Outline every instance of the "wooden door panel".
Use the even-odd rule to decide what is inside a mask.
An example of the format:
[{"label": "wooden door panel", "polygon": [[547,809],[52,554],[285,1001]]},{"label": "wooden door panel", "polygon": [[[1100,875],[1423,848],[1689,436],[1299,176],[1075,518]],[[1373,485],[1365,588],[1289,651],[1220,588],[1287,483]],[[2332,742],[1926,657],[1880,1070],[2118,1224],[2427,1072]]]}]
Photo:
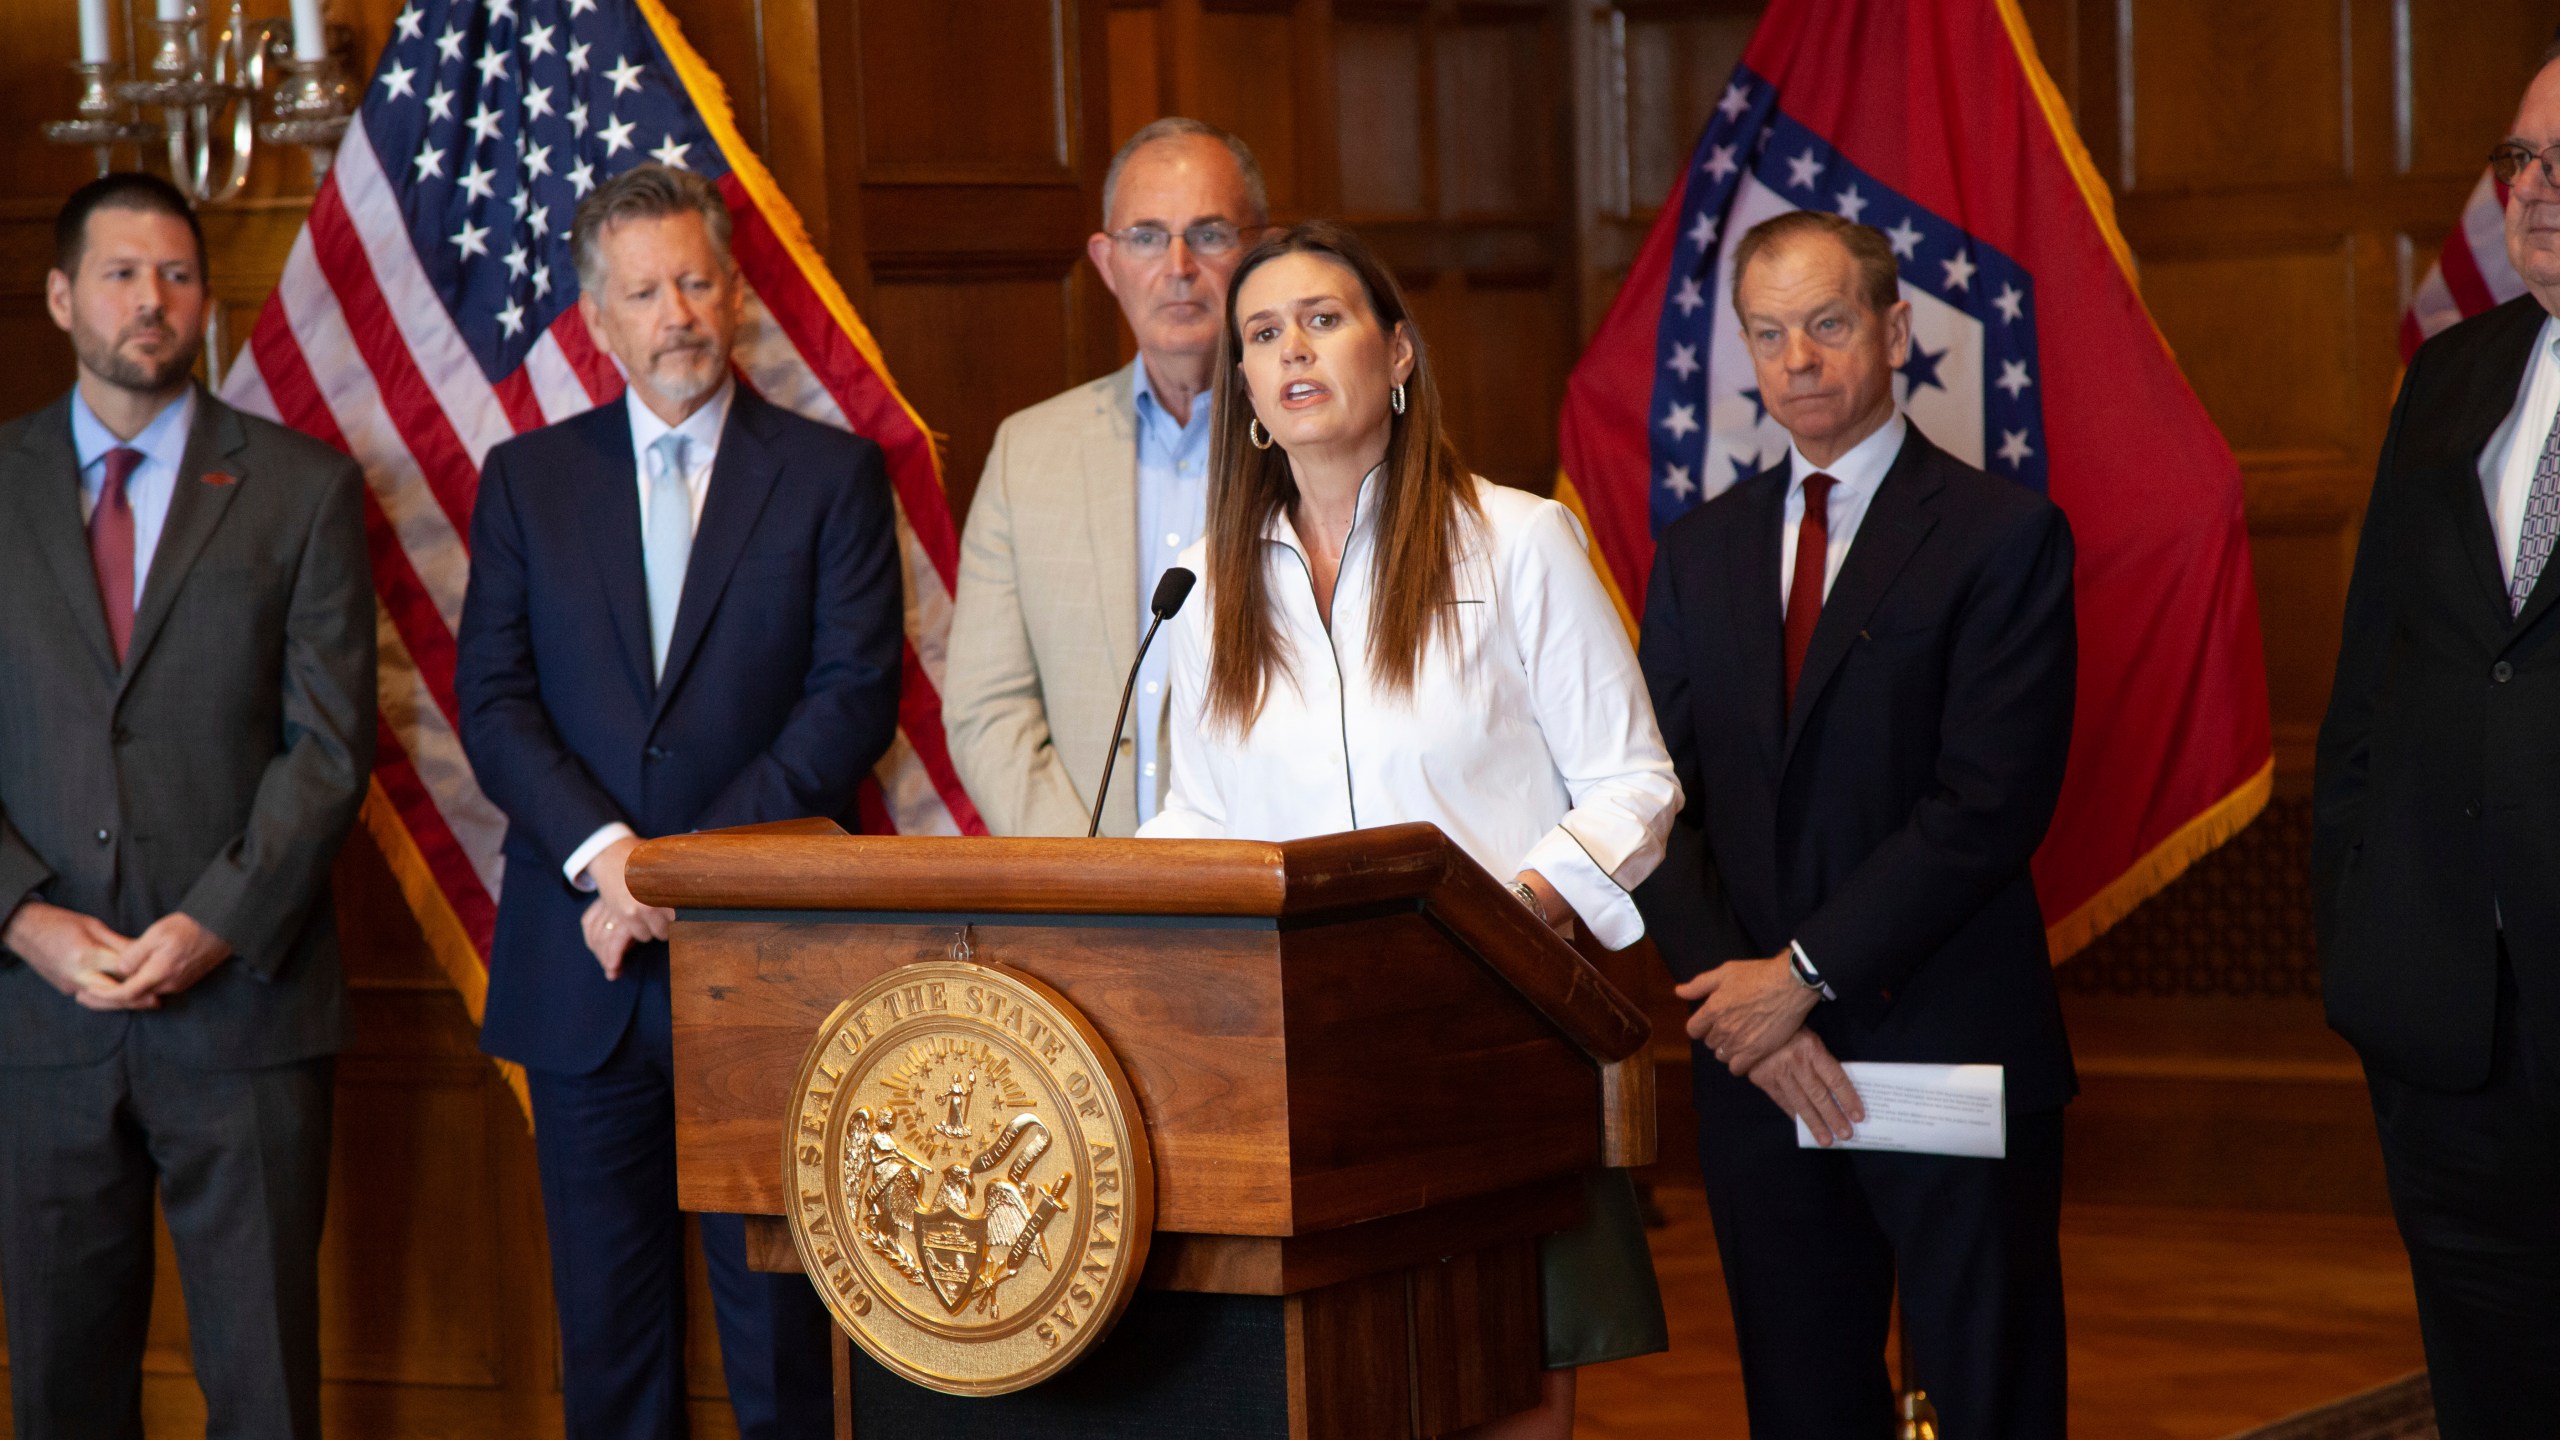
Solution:
[{"label": "wooden door panel", "polygon": [[1422,21],[1417,16],[1360,20],[1337,17],[1334,25],[1338,132],[1341,137],[1341,208],[1345,219],[1383,218],[1418,219],[1432,207],[1424,156],[1429,134],[1423,121],[1429,86]]},{"label": "wooden door panel", "polygon": [[2243,6],[2212,0],[2119,0],[2122,30],[2131,35],[2131,163],[2124,168],[2137,192],[2225,186],[2293,186],[2344,178],[2350,171],[2345,123],[2346,65],[2345,0],[2255,0]]},{"label": "wooden door panel", "polygon": [[1070,119],[1076,75],[1063,0],[986,0],[966,5],[915,4],[905,0],[865,0],[859,7],[864,175],[868,181],[913,180],[1072,181],[1075,141]]},{"label": "wooden door panel", "polygon": [[2320,452],[2343,465],[2358,447],[2361,434],[2354,371],[2353,273],[2347,245],[2334,243],[2297,248],[2232,245],[2204,253],[2153,254],[2143,264],[2143,290],[2152,312],[2193,386],[2245,464],[2256,451]]},{"label": "wooden door panel", "polygon": [[2401,168],[2413,174],[2477,177],[2490,147],[2503,137],[2540,54],[2554,39],[2555,7],[2549,0],[2392,0],[2398,30],[2408,38],[2403,107],[2408,118]]}]

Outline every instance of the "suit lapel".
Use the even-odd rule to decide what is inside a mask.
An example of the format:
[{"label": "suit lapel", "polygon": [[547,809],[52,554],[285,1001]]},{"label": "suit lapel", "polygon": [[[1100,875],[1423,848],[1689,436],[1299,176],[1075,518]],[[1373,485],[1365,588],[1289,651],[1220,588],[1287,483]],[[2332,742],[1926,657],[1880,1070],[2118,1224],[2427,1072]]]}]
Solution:
[{"label": "suit lapel", "polygon": [[1869,504],[1824,604],[1807,650],[1788,717],[1779,765],[1786,765],[1810,711],[1845,658],[1883,596],[1935,524],[1924,503],[1941,485],[1926,463],[1936,452],[1914,426]]},{"label": "suit lapel", "polygon": [[[196,413],[175,481],[164,525],[151,561],[146,589],[139,598],[123,675],[130,681],[163,628],[190,569],[210,539],[243,483],[257,483],[242,471],[238,458],[248,440],[236,412],[201,390],[196,397]],[[233,483],[207,484],[202,477],[214,469],[229,474]]]},{"label": "suit lapel", "polygon": [[1136,436],[1134,425],[1134,388],[1130,371],[1123,370],[1103,393],[1092,421],[1083,428],[1077,454],[1088,532],[1086,553],[1092,556],[1093,597],[1110,658],[1106,674],[1124,673],[1135,658],[1138,615]]},{"label": "suit lapel", "polygon": [[7,485],[4,500],[17,511],[16,529],[30,537],[63,594],[75,628],[90,651],[103,679],[114,680],[116,667],[79,504],[78,461],[71,435],[68,393],[29,422],[20,442],[16,472]]},{"label": "suit lapel", "polygon": [[[1735,499],[1742,512],[1727,530],[1727,548],[1721,568],[1728,589],[1725,613],[1739,659],[1739,692],[1746,695],[1764,695],[1774,702],[1783,692],[1783,618],[1779,606],[1779,558],[1787,477],[1782,459],[1780,470],[1744,481]],[[1782,717],[1779,704],[1747,704],[1753,741],[1771,777],[1777,775]]]},{"label": "suit lapel", "polygon": [[689,554],[682,593],[652,714],[662,714],[701,642],[714,611],[779,474],[780,462],[764,441],[765,403],[742,385],[735,391],[714,464],[702,517]]},{"label": "suit lapel", "polygon": [[627,388],[623,396],[568,422],[582,427],[593,452],[593,465],[584,479],[597,489],[573,513],[593,523],[583,523],[589,554],[621,652],[640,695],[650,695],[653,686],[644,551],[638,492],[637,463],[633,452],[628,405],[632,403]]},{"label": "suit lapel", "polygon": [[[2519,633],[2557,587],[2537,585],[2522,617],[2510,611],[2499,547],[2478,472],[2479,456],[2515,406],[2544,314],[2530,299],[2515,314],[2521,333],[2495,335],[2484,348],[2478,382],[2461,387],[2465,405],[2435,477],[2438,491],[2452,508],[2466,568],[2480,587],[2499,628]],[[2546,436],[2519,435],[2514,442],[2539,452]]]}]

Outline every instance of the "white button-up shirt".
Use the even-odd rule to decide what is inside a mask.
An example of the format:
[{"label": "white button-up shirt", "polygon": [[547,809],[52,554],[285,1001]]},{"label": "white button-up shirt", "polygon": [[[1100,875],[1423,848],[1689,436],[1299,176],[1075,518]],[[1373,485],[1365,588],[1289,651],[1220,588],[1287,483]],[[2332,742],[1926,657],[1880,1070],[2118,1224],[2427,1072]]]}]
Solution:
[{"label": "white button-up shirt", "polygon": [[1205,570],[1205,545],[1192,547],[1185,561],[1204,575],[1204,591],[1173,621],[1168,732],[1173,764],[1164,806],[1138,833],[1144,837],[1279,840],[1415,821],[1430,821],[1501,882],[1533,869],[1550,882],[1603,944],[1618,949],[1641,937],[1644,926],[1628,892],[1657,866],[1681,798],[1624,625],[1594,570],[1580,526],[1561,504],[1476,480],[1483,521],[1456,570],[1457,644],[1432,639],[1408,695],[1381,690],[1369,668],[1377,470],[1363,485],[1337,579],[1330,634],[1317,609],[1306,551],[1284,512],[1266,532],[1263,551],[1287,674],[1273,676],[1260,715],[1245,735],[1203,726],[1209,630],[1218,576]]},{"label": "white button-up shirt", "polygon": [[2502,579],[2512,587],[2520,534],[2533,475],[2560,408],[2560,319],[2546,317],[2538,333],[2513,407],[2480,453],[2477,469],[2498,552]]},{"label": "white button-up shirt", "polygon": [[1827,474],[1835,481],[1825,507],[1827,538],[1823,576],[1824,599],[1839,575],[1869,504],[1902,448],[1909,426],[1900,412],[1828,466],[1814,467],[1792,442],[1789,447],[1790,477],[1783,504],[1779,576],[1781,616],[1788,603],[1805,500],[1804,483],[1813,474]]},{"label": "white button-up shirt", "polygon": [[[719,443],[734,394],[734,376],[724,382],[716,394],[678,424],[671,427],[637,396],[626,391],[626,404],[632,436],[641,520],[640,534],[647,535],[651,497],[649,449],[671,430],[686,436],[684,480],[691,503],[691,527],[698,533]],[[592,892],[597,885],[588,872],[594,857],[622,838],[638,838],[628,823],[610,822],[586,839],[564,862],[563,873],[574,887]]]}]

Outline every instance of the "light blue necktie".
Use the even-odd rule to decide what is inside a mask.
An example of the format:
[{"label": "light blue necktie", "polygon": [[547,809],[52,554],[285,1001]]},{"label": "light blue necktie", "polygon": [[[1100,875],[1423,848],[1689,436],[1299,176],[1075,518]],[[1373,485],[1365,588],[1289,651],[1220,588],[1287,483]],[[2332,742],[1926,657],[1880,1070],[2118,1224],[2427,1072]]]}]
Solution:
[{"label": "light blue necktie", "polygon": [[692,534],[691,498],[685,481],[687,439],[671,431],[653,442],[647,451],[650,472],[649,513],[644,536],[644,560],[649,604],[654,677],[662,677],[684,583]]}]

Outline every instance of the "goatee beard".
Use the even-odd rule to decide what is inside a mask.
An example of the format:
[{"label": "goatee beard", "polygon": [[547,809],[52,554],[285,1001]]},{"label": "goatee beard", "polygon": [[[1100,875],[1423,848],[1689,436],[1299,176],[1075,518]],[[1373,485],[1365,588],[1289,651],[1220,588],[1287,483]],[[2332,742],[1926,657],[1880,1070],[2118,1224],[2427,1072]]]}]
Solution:
[{"label": "goatee beard", "polygon": [[138,393],[151,394],[164,393],[180,385],[196,363],[202,343],[200,338],[165,357],[156,365],[126,356],[121,347],[123,336],[117,342],[102,345],[87,341],[75,347],[83,366],[117,388]]}]

